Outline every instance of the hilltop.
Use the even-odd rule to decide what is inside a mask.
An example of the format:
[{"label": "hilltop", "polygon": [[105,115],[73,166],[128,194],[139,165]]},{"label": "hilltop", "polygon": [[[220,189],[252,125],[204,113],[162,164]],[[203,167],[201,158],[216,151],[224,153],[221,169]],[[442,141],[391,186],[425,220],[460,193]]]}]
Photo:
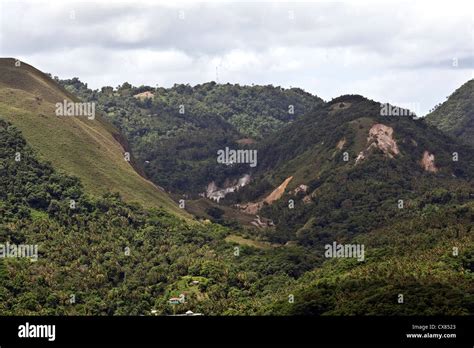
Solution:
[{"label": "hilltop", "polygon": [[[296,241],[309,245],[320,245],[321,242],[368,232],[395,220],[408,218],[420,213],[430,201],[466,202],[474,192],[472,173],[474,173],[474,157],[470,147],[458,142],[423,120],[405,116],[381,116],[382,104],[359,96],[343,96],[333,100],[323,107],[310,112],[263,141],[258,148],[259,164],[256,171],[252,173],[252,182],[237,192],[229,195],[222,203],[234,204],[273,220],[276,225],[276,231],[268,231],[268,238],[274,242]],[[268,201],[268,197],[284,183],[284,192],[280,192],[277,200]],[[399,199],[403,201],[406,209],[398,208]],[[294,201],[294,208],[289,207],[289,200]]]},{"label": "hilltop", "polygon": [[97,113],[94,119],[86,117],[66,117],[56,116],[56,103],[71,102],[81,102],[78,98],[66,90],[47,75],[26,63],[4,58],[0,60],[0,117],[10,122],[21,130],[27,140],[42,159],[51,162],[55,168],[80,178],[85,188],[89,193],[100,195],[110,191],[119,192],[126,201],[135,201],[150,207],[162,207],[180,216],[187,216],[168,196],[165,192],[140,174],[140,169],[132,155],[127,162],[125,154],[131,151],[126,140],[116,127]]},{"label": "hilltop", "polygon": [[286,125],[293,122],[310,110],[323,104],[322,99],[297,88],[286,89],[274,86],[244,86],[211,82],[194,86],[180,84],[170,88],[143,86],[137,87],[124,83],[116,88],[108,86],[93,91],[77,78],[60,81],[66,89],[86,100],[96,101],[108,119],[126,135],[137,158],[152,181],[169,191],[176,193],[196,196],[205,191],[207,186],[213,181],[220,187],[230,175],[244,174],[246,168],[223,168],[216,163],[216,153],[219,149],[252,147]]},{"label": "hilltop", "polygon": [[[381,103],[356,95],[345,95],[326,103],[312,101],[290,118],[280,104],[282,123],[267,133],[251,134],[234,126],[224,114],[216,116],[216,101],[205,103],[206,93],[195,93],[204,87],[227,93],[226,105],[260,105],[253,115],[265,109],[266,104],[283,97],[281,89],[255,86],[256,95],[245,99],[236,88],[207,85],[191,88],[181,85],[170,91],[125,85],[93,92],[77,79],[62,83],[64,89],[46,75],[25,64],[19,71],[12,60],[4,60],[0,78],[1,112],[10,122],[0,119],[0,234],[6,242],[38,245],[38,260],[33,263],[21,258],[0,258],[0,315],[166,315],[189,310],[207,315],[305,314],[318,315],[458,315],[473,314],[473,181],[474,163],[472,148],[419,119],[381,114]],[[220,184],[214,173],[230,186],[245,170],[237,166],[215,163],[216,151],[223,148],[227,141],[258,150],[258,166],[246,169],[242,189],[230,192],[217,203],[205,198],[186,203],[194,214],[214,220],[193,224],[174,215],[176,207],[159,203],[170,198],[138,174],[140,163],[146,166],[159,159],[171,165],[153,181],[171,174],[170,187],[198,189],[212,179],[214,188]],[[55,116],[55,101],[76,100],[75,94],[83,100],[93,102],[134,141],[134,152],[147,156],[136,163],[124,161],[123,152],[129,149],[115,127],[98,115],[95,119]],[[325,248],[336,243],[364,248],[363,258],[326,256]],[[104,192],[119,191],[126,200],[146,199],[149,193],[159,209],[150,209],[124,201],[119,195]],[[185,301],[175,307],[169,300],[183,294]],[[273,113],[258,122],[271,122]],[[77,302],[69,302],[73,293]],[[275,91],[275,98],[265,99]],[[187,112],[179,113],[181,104]],[[78,204],[72,209],[70,199]]]},{"label": "hilltop", "polygon": [[441,130],[461,140],[470,145],[474,145],[474,80],[470,80],[464,84],[448,97],[446,101],[440,104],[430,113],[425,118],[428,123],[435,126]]}]

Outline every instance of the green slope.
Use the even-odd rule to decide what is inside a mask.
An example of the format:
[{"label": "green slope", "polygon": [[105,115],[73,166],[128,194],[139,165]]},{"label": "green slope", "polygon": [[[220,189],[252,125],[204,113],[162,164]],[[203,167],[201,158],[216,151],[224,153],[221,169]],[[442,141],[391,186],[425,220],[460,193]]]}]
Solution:
[{"label": "green slope", "polygon": [[[283,195],[270,205],[263,205],[259,215],[272,219],[277,225],[276,230],[268,233],[271,240],[280,244],[293,239],[305,245],[318,246],[332,240],[365,233],[385,225],[392,220],[414,218],[430,201],[457,204],[463,204],[474,195],[473,177],[474,169],[474,156],[470,147],[459,142],[431,126],[421,119],[415,120],[410,117],[390,116],[381,116],[379,103],[357,96],[343,96],[332,101],[324,107],[314,111],[297,120],[263,142],[259,150],[259,165],[253,175],[253,182],[233,196],[229,195],[223,203],[238,203],[245,206],[247,202],[259,202],[289,177],[293,177]],[[374,141],[368,141],[370,132],[378,125],[386,127],[397,147],[398,154],[383,153],[383,137]],[[427,170],[421,162],[426,152],[434,156],[434,171]],[[398,209],[397,203],[400,198],[408,205],[408,209]],[[299,185],[307,185],[307,192],[293,193]],[[291,198],[295,203],[295,207],[289,210],[288,203]],[[365,158],[358,161],[357,157],[362,153]],[[457,161],[452,160],[455,152],[458,157]],[[342,104],[347,105],[342,109],[337,107]],[[347,162],[343,159],[347,153]]]},{"label": "green slope", "polygon": [[443,103],[437,107],[429,114],[425,118],[428,123],[437,127],[441,130],[471,145],[474,145],[474,80],[470,80],[459,88]]},{"label": "green slope", "polygon": [[28,141],[44,160],[49,161],[57,168],[69,174],[79,177],[87,190],[93,194],[100,195],[108,191],[120,192],[125,200],[139,202],[149,207],[162,207],[180,216],[188,216],[168,197],[165,192],[140,175],[132,165],[124,159],[124,153],[128,151],[126,142],[115,127],[96,114],[95,120],[90,120],[85,117],[60,117],[55,115],[55,104],[64,100],[79,101],[45,74],[23,62],[17,67],[14,59],[0,59],[0,116],[12,123],[20,129]]},{"label": "green slope", "polygon": [[[236,148],[244,147],[247,142],[251,148],[261,140],[324,102],[319,98],[297,88],[286,89],[272,86],[245,86],[226,84],[218,84],[211,82],[195,86],[185,85],[176,85],[171,88],[155,88],[147,86],[134,87],[127,83],[115,89],[108,86],[94,92],[76,78],[68,80],[61,80],[61,84],[68,90],[80,96],[85,100],[96,100],[108,119],[114,123],[127,137],[138,160],[143,163],[148,177],[155,183],[164,187],[169,191],[188,194],[196,194],[204,191],[209,182],[214,181],[221,185],[229,176],[244,173],[247,168],[241,168],[240,173],[234,168],[224,168],[216,163],[216,151],[225,147]],[[153,98],[138,98],[145,93]]]},{"label": "green slope", "polygon": [[[422,216],[390,224],[386,226],[354,239],[352,243],[359,243],[365,246],[366,258],[364,262],[342,258],[328,260],[322,267],[306,273],[295,285],[279,290],[280,301],[269,304],[263,313],[285,315],[417,315],[472,315],[474,311],[474,236],[472,222],[474,211],[474,202],[463,205],[439,207],[435,210],[425,211]],[[294,294],[295,302],[289,305],[287,298],[288,293]],[[403,297],[403,303],[398,302],[400,293]]]},{"label": "green slope", "polygon": [[[79,180],[56,171],[50,164],[40,161],[17,128],[4,120],[0,120],[0,243],[37,245],[37,259],[34,263],[23,257],[0,257],[0,315],[153,315],[152,310],[161,316],[190,310],[208,315],[237,314],[253,314],[260,305],[258,298],[264,294],[269,294],[309,268],[315,258],[296,248],[271,248],[264,244],[259,245],[234,236],[227,238],[229,231],[221,226],[210,223],[190,223],[159,209],[144,209],[139,205],[126,203],[115,194],[93,197],[85,193]],[[186,294],[186,302],[175,307],[168,302],[170,297]],[[76,199],[77,205],[75,209],[70,208],[69,199]],[[22,161],[15,161],[16,152],[22,152]],[[238,244],[242,257],[236,257],[234,253]],[[71,294],[75,295],[76,302],[70,303]]]},{"label": "green slope", "polygon": [[[295,122],[262,146],[262,168],[256,174],[255,185],[264,181],[278,185],[286,175],[295,174],[289,190],[301,183],[308,183],[308,193],[317,192],[309,204],[303,204],[301,195],[285,195],[261,213],[272,215],[278,225],[278,231],[270,230],[276,240],[293,242],[278,245],[240,235],[214,224],[188,224],[163,211],[147,210],[123,202],[113,194],[100,198],[87,196],[78,181],[39,161],[15,128],[0,119],[0,236],[3,241],[38,244],[40,254],[37,262],[13,258],[0,258],[0,315],[150,315],[153,309],[159,314],[183,313],[188,310],[210,315],[301,314],[324,315],[362,314],[445,315],[473,313],[473,264],[474,248],[472,188],[473,158],[469,146],[460,144],[422,120],[379,117],[380,105],[359,96],[344,96]],[[355,156],[367,147],[367,133],[376,122],[393,127],[400,154],[390,159],[377,149],[367,152],[365,160],[356,165]],[[332,242],[365,244],[366,258],[364,262],[346,258],[325,258],[322,246]],[[436,155],[437,173],[427,172],[417,163],[426,148]],[[170,296],[186,294],[186,303],[173,308],[168,301]],[[78,209],[71,210],[67,203],[71,197],[78,201]],[[398,198],[405,199],[406,209],[399,210],[396,206]],[[289,211],[287,201],[290,197],[296,200],[295,209]],[[13,158],[18,150],[23,154],[23,160],[17,163]],[[453,163],[451,153],[458,150],[460,161]],[[340,160],[344,150],[350,154],[348,163]],[[70,294],[76,294],[77,302],[73,305],[69,302]],[[404,295],[405,305],[397,303],[399,293]],[[130,247],[130,256],[124,254],[124,247]],[[460,249],[458,255],[453,255],[453,247]],[[338,144],[343,137],[346,141],[339,149]],[[294,302],[288,302],[289,294],[294,295]],[[239,258],[235,254],[235,246],[239,246]]]}]

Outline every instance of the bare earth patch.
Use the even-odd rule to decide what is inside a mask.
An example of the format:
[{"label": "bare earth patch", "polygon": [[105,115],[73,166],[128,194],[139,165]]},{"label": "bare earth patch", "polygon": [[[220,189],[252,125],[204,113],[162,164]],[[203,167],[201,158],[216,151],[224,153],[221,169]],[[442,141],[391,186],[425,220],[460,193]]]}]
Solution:
[{"label": "bare earth patch", "polygon": [[262,208],[264,203],[271,204],[275,201],[281,198],[285,191],[288,184],[293,178],[293,176],[290,176],[281,184],[274,190],[264,199],[260,201],[253,203],[249,203],[242,205],[237,206],[245,211],[244,212],[251,214],[255,214]]},{"label": "bare earth patch", "polygon": [[425,171],[432,172],[434,173],[438,171],[438,169],[435,165],[435,158],[434,154],[429,153],[428,151],[424,151],[423,156],[420,162]]},{"label": "bare earth patch", "polygon": [[239,139],[235,142],[241,145],[250,145],[256,143],[256,141],[254,139],[250,138],[241,138],[243,139]]},{"label": "bare earth patch", "polygon": [[280,199],[281,197],[284,193],[286,188],[289,183],[293,178],[293,176],[290,176],[271,193],[264,199],[265,202],[269,204],[273,203],[276,200]]},{"label": "bare earth patch", "polygon": [[390,158],[394,158],[394,156],[399,154],[400,152],[397,144],[393,137],[393,128],[382,124],[374,124],[369,131],[369,135],[367,139],[367,146],[366,150],[360,152],[356,160],[356,164],[368,156],[369,152],[372,148],[379,148],[386,155]]},{"label": "bare earth patch", "polygon": [[341,102],[339,103],[335,103],[335,104],[331,106],[331,113],[334,113],[341,110],[349,108],[351,105],[351,103],[345,102]]},{"label": "bare earth patch", "polygon": [[345,144],[346,143],[346,139],[344,138],[342,139],[338,142],[338,143],[336,147],[337,147],[337,149],[341,150]]},{"label": "bare earth patch", "polygon": [[143,100],[147,98],[153,98],[154,96],[154,94],[148,91],[143,92],[135,95],[133,96],[138,99]]}]

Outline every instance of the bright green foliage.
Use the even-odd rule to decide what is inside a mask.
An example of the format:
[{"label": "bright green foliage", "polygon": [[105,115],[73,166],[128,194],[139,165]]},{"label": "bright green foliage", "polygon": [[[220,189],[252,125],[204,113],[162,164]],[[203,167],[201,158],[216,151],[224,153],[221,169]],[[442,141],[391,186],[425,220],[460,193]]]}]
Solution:
[{"label": "bright green foliage", "polygon": [[441,130],[471,145],[474,145],[474,80],[470,80],[458,89],[443,103],[439,105],[430,113],[426,116],[426,120],[428,123],[437,127]]}]

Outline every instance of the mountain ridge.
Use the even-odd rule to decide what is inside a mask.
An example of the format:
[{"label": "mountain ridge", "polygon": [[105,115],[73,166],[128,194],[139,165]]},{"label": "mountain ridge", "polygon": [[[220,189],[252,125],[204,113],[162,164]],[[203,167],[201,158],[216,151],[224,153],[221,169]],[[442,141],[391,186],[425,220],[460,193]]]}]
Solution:
[{"label": "mountain ridge", "polygon": [[147,206],[162,206],[180,216],[189,217],[165,193],[144,177],[133,157],[127,162],[124,155],[127,151],[128,145],[127,141],[116,128],[98,113],[91,120],[84,117],[58,117],[55,112],[55,104],[65,101],[80,103],[79,99],[52,80],[48,75],[25,63],[3,57],[0,61],[0,112],[2,117],[11,122],[20,129],[36,151],[44,158],[58,168],[81,178],[87,191],[100,195],[109,191],[119,191],[128,201],[137,201]]},{"label": "mountain ridge", "polygon": [[426,122],[437,127],[441,130],[454,137],[462,140],[466,143],[474,147],[474,79],[471,79],[454,91],[444,102],[437,105],[430,113],[425,116]]},{"label": "mountain ridge", "polygon": [[[471,147],[461,143],[420,119],[382,116],[380,103],[358,96],[344,96],[303,113],[256,141],[245,141],[241,147],[259,149],[259,161],[250,184],[227,196],[218,205],[203,197],[196,203],[184,197],[196,214],[204,210],[214,222],[190,223],[162,209],[144,209],[141,205],[124,202],[118,194],[90,195],[83,190],[83,184],[100,165],[87,162],[92,158],[106,165],[123,164],[123,147],[97,120],[67,119],[54,115],[54,101],[67,95],[53,87],[46,95],[48,103],[29,86],[30,91],[12,88],[14,77],[4,83],[0,74],[0,109],[12,122],[0,120],[0,217],[0,236],[8,242],[39,244],[39,256],[36,262],[14,258],[0,258],[0,314],[12,315],[169,315],[191,311],[208,315],[465,315],[473,313],[474,217],[473,156]],[[197,151],[208,139],[195,139],[181,146],[179,140],[222,127],[231,131],[226,135],[243,136],[221,119],[210,115],[206,105],[193,100],[190,116],[181,114],[172,108],[189,99],[175,91],[162,95],[165,100],[148,108],[149,99],[137,100],[134,88],[123,87],[80,95],[85,101],[101,101],[130,134],[146,138],[157,153],[170,150],[191,152],[188,161],[200,161],[202,155],[214,155],[226,133],[213,140],[204,152]],[[80,178],[65,175],[38,158],[37,154],[63,164],[68,160],[84,171]],[[145,183],[127,162],[126,170],[103,167],[114,180],[135,178],[141,188]],[[326,256],[324,249],[335,244],[363,249],[363,255]],[[238,216],[235,203],[261,202],[257,215]],[[149,110],[164,110],[162,119],[157,118],[153,135],[148,132]],[[223,175],[238,176],[243,169],[222,163]],[[179,170],[184,178],[196,174],[178,165],[169,170]],[[267,94],[254,96],[255,106],[267,102]],[[186,300],[177,307],[169,302],[183,293]],[[154,137],[175,138],[164,147]],[[70,303],[70,294],[77,294],[77,303]],[[70,199],[74,199],[78,206],[70,207]],[[404,306],[399,302],[400,294],[404,296]],[[112,98],[104,97],[110,92],[117,95]],[[18,151],[23,160],[15,160]],[[236,95],[235,103],[244,101]]]}]

